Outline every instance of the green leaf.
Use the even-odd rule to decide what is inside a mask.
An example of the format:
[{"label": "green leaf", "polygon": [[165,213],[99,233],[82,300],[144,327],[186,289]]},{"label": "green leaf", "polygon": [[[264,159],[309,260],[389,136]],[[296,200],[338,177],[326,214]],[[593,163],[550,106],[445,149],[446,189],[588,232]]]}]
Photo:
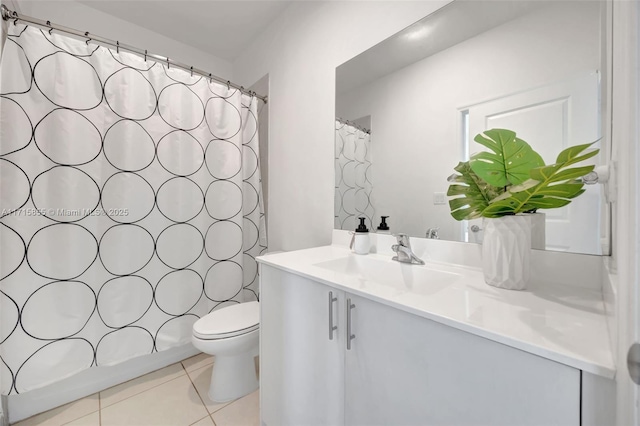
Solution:
[{"label": "green leaf", "polygon": [[448,181],[453,183],[449,187],[447,194],[450,198],[449,203],[451,210],[451,215],[457,220],[466,220],[482,217],[482,211],[488,206],[489,202],[495,198],[505,190],[493,187],[478,177],[471,168],[468,162],[461,162],[453,169],[461,174],[455,174],[449,177]]},{"label": "green leaf", "polygon": [[569,199],[574,198],[576,194],[582,190],[583,184],[567,183],[563,183],[565,184],[560,184],[539,188],[536,195],[546,195],[554,197],[560,197]]},{"label": "green leaf", "polygon": [[517,138],[515,132],[504,129],[491,129],[476,136],[474,140],[490,150],[474,154],[469,162],[459,164],[454,169],[460,174],[453,174],[448,179],[451,184],[447,193],[450,198],[451,215],[457,220],[472,219],[480,217],[498,217],[526,212],[534,212],[538,209],[560,208],[567,205],[574,198],[585,192],[583,183],[579,178],[593,171],[595,166],[591,165],[570,168],[574,164],[590,159],[599,153],[598,149],[588,150],[594,143],[573,146],[561,151],[554,164],[545,165],[541,157],[524,141]]},{"label": "green leaf", "polygon": [[528,143],[516,137],[516,132],[504,129],[492,129],[478,135],[473,139],[478,143],[488,148],[491,152],[483,151],[473,155],[469,163],[474,173],[489,184],[495,187],[503,187],[511,185],[518,185],[530,178],[529,171],[533,168],[544,166],[544,162],[539,154],[534,151]]},{"label": "green leaf", "polygon": [[556,164],[565,164],[565,167],[594,156],[600,151],[597,149],[593,150],[582,157],[577,156],[596,142],[592,142],[592,143],[573,146],[566,149],[561,152],[558,156],[556,160]]},{"label": "green leaf", "polygon": [[532,169],[529,173],[531,179],[538,181],[544,181],[548,179],[555,174],[560,170],[562,166],[557,164],[552,164],[554,165],[545,166]]},{"label": "green leaf", "polygon": [[570,179],[576,179],[584,176],[594,170],[595,166],[591,164],[590,166],[586,166],[567,169],[559,172],[554,175],[550,180],[550,182],[564,181]]},{"label": "green leaf", "polygon": [[580,155],[591,143],[568,148],[560,153],[556,164],[534,168],[530,172],[531,179],[520,185],[510,187],[507,192],[493,200],[483,213],[484,217],[494,217],[509,214],[516,214],[537,209],[545,209],[564,207],[574,198],[585,192],[583,183],[577,179],[592,171],[595,165],[570,168],[566,167],[575,163],[592,157],[597,154],[599,150]]}]

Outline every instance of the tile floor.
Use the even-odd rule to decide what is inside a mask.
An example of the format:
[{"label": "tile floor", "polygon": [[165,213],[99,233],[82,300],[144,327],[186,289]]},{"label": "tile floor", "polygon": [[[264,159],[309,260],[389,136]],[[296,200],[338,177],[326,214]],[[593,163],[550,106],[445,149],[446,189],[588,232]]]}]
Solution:
[{"label": "tile floor", "polygon": [[226,403],[214,403],[209,400],[207,394],[213,361],[212,357],[205,354],[200,354],[193,357],[79,400],[29,418],[14,424],[14,426],[33,426],[38,425],[59,426],[63,425],[88,426],[165,426],[259,426],[259,400],[258,391],[232,402]]}]

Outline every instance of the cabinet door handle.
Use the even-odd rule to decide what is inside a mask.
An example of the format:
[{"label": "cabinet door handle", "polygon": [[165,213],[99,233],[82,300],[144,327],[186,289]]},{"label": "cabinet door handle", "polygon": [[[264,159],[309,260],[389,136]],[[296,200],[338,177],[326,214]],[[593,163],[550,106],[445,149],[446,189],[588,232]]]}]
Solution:
[{"label": "cabinet door handle", "polygon": [[352,334],[352,325],[351,310],[356,307],[356,305],[351,303],[351,299],[349,297],[347,300],[347,350],[351,350],[351,340],[352,340],[356,337],[355,334]]},{"label": "cabinet door handle", "polygon": [[333,340],[333,334],[336,329],[337,331],[337,327],[333,322],[333,316],[334,318],[333,309],[333,303],[337,301],[337,297],[334,297],[332,292],[330,290],[329,295],[329,302],[328,300],[329,306],[329,340]]}]

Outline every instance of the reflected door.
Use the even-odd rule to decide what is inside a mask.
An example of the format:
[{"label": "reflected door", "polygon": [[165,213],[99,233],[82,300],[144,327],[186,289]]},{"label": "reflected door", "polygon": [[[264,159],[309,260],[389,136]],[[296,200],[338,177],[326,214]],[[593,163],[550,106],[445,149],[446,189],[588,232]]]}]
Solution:
[{"label": "reflected door", "polygon": [[[575,77],[563,82],[538,88],[477,104],[465,110],[467,123],[463,140],[468,141],[464,151],[471,154],[485,148],[473,141],[474,136],[490,128],[504,128],[514,130],[518,137],[528,142],[543,158],[546,164],[553,164],[559,152],[569,146],[593,142],[600,138],[600,123],[599,72],[593,72]],[[559,209],[543,210],[546,215],[546,248],[550,250],[594,254],[601,254],[601,236],[606,237],[601,229],[601,190],[598,186],[585,186],[586,192],[572,201],[569,205]],[[482,220],[474,220],[463,223],[463,230],[466,234],[466,241],[481,242]],[[599,141],[593,147],[600,147]]]}]

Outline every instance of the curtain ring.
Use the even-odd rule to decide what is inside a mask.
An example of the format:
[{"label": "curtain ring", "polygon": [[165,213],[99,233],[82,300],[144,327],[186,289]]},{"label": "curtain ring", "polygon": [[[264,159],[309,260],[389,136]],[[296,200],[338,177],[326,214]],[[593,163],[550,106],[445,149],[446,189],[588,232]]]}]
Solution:
[{"label": "curtain ring", "polygon": [[231,81],[227,80],[227,85],[229,91],[230,89],[230,82]]},{"label": "curtain ring", "polygon": [[193,66],[191,66],[190,69],[191,73],[191,77],[193,77]]},{"label": "curtain ring", "polygon": [[53,29],[51,26],[51,23],[48,19],[46,22],[46,25],[50,27],[49,34],[51,37]]},{"label": "curtain ring", "polygon": [[167,58],[167,68],[170,69],[170,60],[167,56],[166,60]]},{"label": "curtain ring", "polygon": [[87,30],[84,35],[85,35],[86,38],[87,36],[86,45],[88,46],[90,41],[93,40],[89,37],[89,33]]},{"label": "curtain ring", "polygon": [[145,48],[145,52],[144,57],[145,62],[147,62],[147,51]]},{"label": "curtain ring", "polygon": [[117,47],[116,45],[117,49],[117,53],[119,54],[119,41],[117,41]]},{"label": "curtain ring", "polygon": [[210,73],[209,72],[210,84],[212,84],[212,74]]}]

